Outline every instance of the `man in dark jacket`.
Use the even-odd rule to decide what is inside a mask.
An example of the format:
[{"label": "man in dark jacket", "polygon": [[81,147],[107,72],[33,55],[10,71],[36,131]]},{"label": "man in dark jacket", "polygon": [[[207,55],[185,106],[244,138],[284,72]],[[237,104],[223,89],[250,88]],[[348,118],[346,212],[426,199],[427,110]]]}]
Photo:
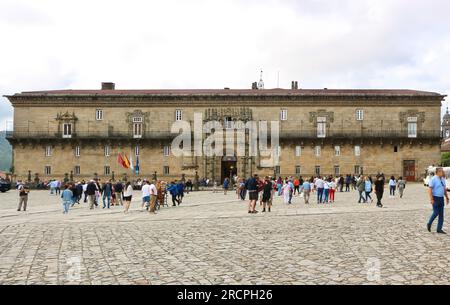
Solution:
[{"label": "man in dark jacket", "polygon": [[[111,198],[112,194],[112,185],[111,181],[109,181],[103,186],[102,191],[102,195],[103,193],[102,199],[103,205],[103,209],[107,208],[110,209]],[[106,207],[105,199],[106,199],[107,205]]]},{"label": "man in dark jacket", "polygon": [[86,194],[88,198],[88,202],[90,209],[94,209],[95,199],[96,192],[97,190],[97,186],[94,180],[91,180],[88,184],[86,190]]},{"label": "man in dark jacket", "polygon": [[114,188],[116,196],[116,202],[121,205],[123,205],[122,195],[123,191],[123,185],[121,181],[119,181],[115,184]]},{"label": "man in dark jacket", "polygon": [[384,192],[385,180],[383,175],[379,175],[377,178],[377,180],[375,182],[375,191],[377,198],[377,206],[381,208],[383,207],[381,201],[383,197]]}]

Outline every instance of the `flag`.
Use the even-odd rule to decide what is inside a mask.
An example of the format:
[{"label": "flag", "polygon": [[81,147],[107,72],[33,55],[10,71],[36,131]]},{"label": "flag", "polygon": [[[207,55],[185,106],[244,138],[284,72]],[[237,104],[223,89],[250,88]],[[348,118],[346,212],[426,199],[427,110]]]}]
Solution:
[{"label": "flag", "polygon": [[129,167],[133,172],[134,170],[132,155],[130,153],[129,164],[130,164]]},{"label": "flag", "polygon": [[119,154],[118,157],[118,162],[122,167],[126,168],[124,159],[123,158],[121,154]]},{"label": "flag", "polygon": [[137,155],[136,160],[135,171],[136,175],[139,175],[140,168],[139,165],[139,158]]},{"label": "flag", "polygon": [[130,162],[128,158],[127,159],[126,155],[122,155],[124,156],[121,156],[124,162],[124,168],[128,168],[126,169],[130,168]]}]

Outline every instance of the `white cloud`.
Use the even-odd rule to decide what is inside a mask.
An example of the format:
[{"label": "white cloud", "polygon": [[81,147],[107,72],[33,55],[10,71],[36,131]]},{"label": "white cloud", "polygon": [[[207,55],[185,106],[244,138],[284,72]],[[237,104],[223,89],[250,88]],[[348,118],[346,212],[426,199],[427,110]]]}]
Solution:
[{"label": "white cloud", "polygon": [[[98,88],[101,81],[113,81],[120,88],[247,88],[257,79],[260,67],[264,69],[266,86],[276,88],[277,72],[280,71],[281,87],[288,87],[291,80],[298,80],[303,88],[409,88],[450,93],[450,23],[446,14],[450,9],[450,2],[444,0],[418,1],[396,0],[357,0],[237,1],[196,0],[190,1],[105,1],[13,0],[0,3],[0,27],[3,42],[0,51],[0,89],[4,95],[26,90],[72,88]],[[0,130],[4,119],[12,117],[12,109],[3,98],[0,110]]]}]

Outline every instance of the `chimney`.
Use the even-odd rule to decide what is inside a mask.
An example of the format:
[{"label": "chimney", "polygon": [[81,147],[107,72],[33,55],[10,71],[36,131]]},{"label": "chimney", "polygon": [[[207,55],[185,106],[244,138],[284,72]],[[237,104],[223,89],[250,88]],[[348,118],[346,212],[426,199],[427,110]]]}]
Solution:
[{"label": "chimney", "polygon": [[252,90],[257,90],[258,89],[257,84],[257,82],[253,82],[255,83],[252,83]]},{"label": "chimney", "polygon": [[298,90],[298,81],[292,81],[291,85],[291,89],[294,90]]},{"label": "chimney", "polygon": [[102,82],[101,85],[101,90],[115,90],[115,83],[111,82]]}]

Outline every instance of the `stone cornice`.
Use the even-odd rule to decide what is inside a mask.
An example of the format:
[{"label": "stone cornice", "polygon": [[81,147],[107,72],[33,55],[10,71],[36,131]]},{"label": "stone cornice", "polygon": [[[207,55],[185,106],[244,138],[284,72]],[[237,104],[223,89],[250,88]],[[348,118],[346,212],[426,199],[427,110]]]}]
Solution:
[{"label": "stone cornice", "polygon": [[224,95],[216,96],[212,95],[198,96],[121,96],[114,95],[108,96],[97,96],[93,95],[77,96],[61,96],[57,95],[53,96],[27,95],[14,95],[12,96],[6,96],[14,107],[55,107],[67,103],[65,106],[77,107],[86,106],[125,107],[146,107],[173,106],[205,107],[213,105],[217,105],[217,102],[222,102],[221,106],[279,106],[283,107],[296,106],[366,106],[404,106],[408,105],[421,106],[429,105],[436,106],[440,106],[445,96],[412,96],[390,95],[383,96],[377,95],[360,96],[342,95],[334,95],[330,96],[322,95],[312,95],[290,96],[282,95],[252,96]]}]

